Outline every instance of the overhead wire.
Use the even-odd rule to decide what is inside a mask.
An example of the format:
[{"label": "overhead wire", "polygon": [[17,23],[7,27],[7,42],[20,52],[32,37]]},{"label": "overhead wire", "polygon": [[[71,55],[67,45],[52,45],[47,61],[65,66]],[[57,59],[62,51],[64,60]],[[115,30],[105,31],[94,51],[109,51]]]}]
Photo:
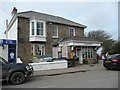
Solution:
[{"label": "overhead wire", "polygon": [[3,11],[10,15],[11,15],[11,13],[4,9],[5,8],[0,7]]}]

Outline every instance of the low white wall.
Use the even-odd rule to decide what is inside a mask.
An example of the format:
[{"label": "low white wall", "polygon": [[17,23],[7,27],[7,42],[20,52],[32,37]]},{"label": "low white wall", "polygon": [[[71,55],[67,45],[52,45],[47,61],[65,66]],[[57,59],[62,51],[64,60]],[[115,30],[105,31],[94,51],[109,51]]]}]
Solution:
[{"label": "low white wall", "polygon": [[61,60],[63,61],[57,61],[51,62],[47,62],[33,63],[29,63],[29,65],[32,65],[34,69],[34,71],[45,70],[58,69],[67,68],[68,66],[67,65],[67,61],[63,60],[65,61]]}]

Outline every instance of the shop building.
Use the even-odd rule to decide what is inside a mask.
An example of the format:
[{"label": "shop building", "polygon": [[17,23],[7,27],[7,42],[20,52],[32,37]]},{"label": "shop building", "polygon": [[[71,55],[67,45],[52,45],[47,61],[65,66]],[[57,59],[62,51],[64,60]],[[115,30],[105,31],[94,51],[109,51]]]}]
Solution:
[{"label": "shop building", "polygon": [[[84,34],[84,29],[88,26],[83,25],[67,19],[60,17],[42,13],[37,12],[33,11],[29,11],[21,12],[17,13],[17,9],[15,7],[13,10],[13,15],[11,20],[8,26],[7,32],[8,34],[8,39],[12,39],[17,41],[16,45],[17,57],[21,58],[21,60],[25,63],[27,63],[31,61],[29,60],[33,60],[39,56],[45,55],[49,55],[54,57],[52,58],[57,58],[66,56],[66,59],[70,53],[71,55],[70,50],[74,50],[77,55],[82,56],[80,55],[86,52],[87,49],[89,51],[90,49],[90,53],[92,52],[92,54],[89,54],[88,55],[89,52],[87,52],[87,57],[90,55],[90,57],[94,57],[93,51],[96,47],[100,46],[100,42],[94,41],[93,39],[89,40],[83,40],[85,39]],[[72,40],[73,36],[75,39],[77,36],[77,40]],[[85,57],[84,55],[81,57]]]},{"label": "shop building", "polygon": [[16,54],[17,53],[16,50],[16,40],[0,39],[0,56],[6,60],[9,62],[7,63],[16,63],[17,58],[15,57],[17,57]]},{"label": "shop building", "polygon": [[61,53],[62,53],[61,55],[62,57],[66,57],[68,59],[74,59],[74,55],[75,56],[79,58],[78,62],[80,63],[78,64],[83,64],[83,60],[86,59],[93,59],[97,60],[97,51],[101,45],[101,42],[99,42],[93,39],[86,37],[69,37],[71,38],[66,38],[62,40],[59,44],[59,48],[61,48]]}]

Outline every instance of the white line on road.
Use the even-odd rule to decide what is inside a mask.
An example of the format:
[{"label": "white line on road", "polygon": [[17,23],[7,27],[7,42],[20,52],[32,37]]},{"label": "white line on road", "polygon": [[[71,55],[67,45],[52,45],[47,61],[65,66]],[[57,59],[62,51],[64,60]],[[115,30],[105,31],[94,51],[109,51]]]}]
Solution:
[{"label": "white line on road", "polygon": [[51,86],[47,86],[39,87],[40,88],[50,88],[58,86],[56,85],[49,85]]}]

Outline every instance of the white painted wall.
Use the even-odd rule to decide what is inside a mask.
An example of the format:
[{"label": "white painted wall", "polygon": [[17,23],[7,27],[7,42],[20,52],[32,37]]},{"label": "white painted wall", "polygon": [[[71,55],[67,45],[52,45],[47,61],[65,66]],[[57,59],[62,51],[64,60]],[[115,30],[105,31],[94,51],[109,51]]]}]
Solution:
[{"label": "white painted wall", "polygon": [[67,59],[68,55],[68,51],[67,46],[63,46],[62,49],[62,57],[66,57]]},{"label": "white painted wall", "polygon": [[0,56],[3,57],[7,62],[8,60],[8,46],[6,45],[4,45],[4,49],[1,45],[0,48]]},{"label": "white painted wall", "polygon": [[17,40],[17,28],[18,24],[18,20],[17,18],[11,27],[8,32],[8,39]]},{"label": "white painted wall", "polygon": [[67,65],[67,61],[63,60],[62,61],[58,60],[60,61],[49,62],[45,62],[35,63],[29,63],[29,65],[32,65],[34,69],[34,71],[46,70],[57,69],[67,68],[68,66]]}]

